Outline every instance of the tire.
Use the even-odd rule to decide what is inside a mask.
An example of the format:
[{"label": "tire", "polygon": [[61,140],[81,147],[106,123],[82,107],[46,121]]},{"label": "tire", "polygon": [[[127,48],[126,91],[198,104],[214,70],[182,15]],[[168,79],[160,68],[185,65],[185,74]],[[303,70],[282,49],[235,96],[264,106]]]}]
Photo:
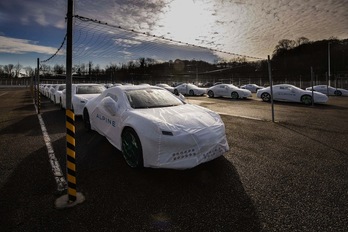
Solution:
[{"label": "tire", "polygon": [[57,104],[55,95],[54,98],[54,104]]},{"label": "tire", "polygon": [[305,95],[301,96],[301,102],[306,105],[311,105],[312,103],[312,97],[309,95]]},{"label": "tire", "polygon": [[91,126],[89,114],[87,109],[85,108],[83,112],[83,118],[84,126],[87,131],[91,131]]},{"label": "tire", "polygon": [[342,94],[342,92],[338,90],[335,90],[334,93],[336,96],[341,96]]},{"label": "tire", "polygon": [[194,96],[194,92],[191,88],[191,90],[189,90],[189,94],[190,96]]},{"label": "tire", "polygon": [[261,96],[262,101],[267,102],[269,102],[271,99],[271,95],[268,93],[262,93]]},{"label": "tire", "polygon": [[231,98],[235,100],[239,98],[239,94],[236,92],[232,92],[231,94]]},{"label": "tire", "polygon": [[207,94],[209,98],[213,98],[214,96],[214,92],[211,90],[209,90]]},{"label": "tire", "polygon": [[135,131],[132,128],[126,127],[122,133],[122,150],[123,156],[128,165],[133,168],[142,168],[143,166],[143,157],[142,148],[140,140]]}]

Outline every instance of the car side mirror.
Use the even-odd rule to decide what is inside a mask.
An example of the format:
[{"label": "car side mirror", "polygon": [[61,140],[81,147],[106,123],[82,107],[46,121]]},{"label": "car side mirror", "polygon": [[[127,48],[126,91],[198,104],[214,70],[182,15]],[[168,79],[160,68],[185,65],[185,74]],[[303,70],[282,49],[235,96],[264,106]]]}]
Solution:
[{"label": "car side mirror", "polygon": [[110,115],[115,116],[118,110],[118,104],[110,97],[105,97],[102,101],[101,103],[103,107]]}]

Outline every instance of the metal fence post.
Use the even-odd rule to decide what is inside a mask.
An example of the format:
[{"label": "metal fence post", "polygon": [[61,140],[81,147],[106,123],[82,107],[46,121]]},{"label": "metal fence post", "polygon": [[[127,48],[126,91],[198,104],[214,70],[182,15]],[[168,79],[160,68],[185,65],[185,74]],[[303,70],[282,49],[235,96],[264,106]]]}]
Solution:
[{"label": "metal fence post", "polygon": [[268,64],[269,80],[270,84],[271,100],[271,104],[272,118],[272,122],[275,122],[274,117],[274,109],[273,94],[273,82],[271,72],[271,68],[270,57],[268,54]]},{"label": "metal fence post", "polygon": [[56,207],[59,208],[71,207],[77,204],[82,203],[85,199],[81,193],[77,193],[76,188],[76,165],[75,142],[75,115],[72,109],[72,104],[71,100],[72,92],[72,49],[73,15],[73,0],[68,0],[67,25],[67,44],[66,67],[66,156],[67,158],[66,163],[68,187],[68,194],[61,197],[56,200]]}]

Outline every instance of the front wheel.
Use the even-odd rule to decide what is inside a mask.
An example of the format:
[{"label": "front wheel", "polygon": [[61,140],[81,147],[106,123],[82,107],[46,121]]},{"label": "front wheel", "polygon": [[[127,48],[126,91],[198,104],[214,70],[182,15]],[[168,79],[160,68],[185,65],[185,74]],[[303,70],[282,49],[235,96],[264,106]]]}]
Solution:
[{"label": "front wheel", "polygon": [[143,167],[143,159],[142,148],[140,140],[135,131],[131,128],[126,128],[122,133],[122,152],[125,159],[128,165],[133,168],[139,168]]},{"label": "front wheel", "polygon": [[342,94],[342,92],[338,90],[335,90],[334,93],[336,96],[341,96]]},{"label": "front wheel", "polygon": [[308,95],[303,95],[301,98],[301,102],[306,105],[308,105],[312,104],[312,97]]},{"label": "front wheel", "polygon": [[231,94],[231,98],[235,100],[239,98],[239,94],[236,92],[232,92]]},{"label": "front wheel", "polygon": [[174,93],[175,95],[179,95],[179,93],[177,89],[174,89]]},{"label": "front wheel", "polygon": [[261,99],[265,102],[269,102],[271,99],[271,95],[268,93],[262,93],[261,95]]},{"label": "front wheel", "polygon": [[214,92],[211,90],[209,90],[208,93],[207,93],[209,98],[213,98],[214,96]]},{"label": "front wheel", "polygon": [[189,94],[190,96],[194,96],[194,92],[191,88],[191,90],[189,90]]}]

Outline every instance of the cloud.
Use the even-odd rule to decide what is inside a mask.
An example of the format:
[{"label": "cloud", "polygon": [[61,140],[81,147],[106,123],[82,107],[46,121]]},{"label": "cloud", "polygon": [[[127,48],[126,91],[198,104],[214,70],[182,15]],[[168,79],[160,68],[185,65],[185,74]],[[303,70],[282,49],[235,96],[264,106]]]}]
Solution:
[{"label": "cloud", "polygon": [[0,53],[17,54],[24,54],[33,52],[37,53],[46,54],[54,54],[57,50],[57,48],[50,47],[44,46],[36,45],[37,42],[23,39],[19,39],[2,36],[0,36],[0,40],[2,41],[0,45]]},{"label": "cloud", "polygon": [[[268,54],[272,53],[279,40],[286,39],[296,39],[303,36],[313,40],[327,39],[334,36],[340,39],[348,38],[348,13],[347,8],[348,0],[261,0],[138,0],[75,0],[75,14],[105,22],[109,24],[135,30],[186,43],[194,44],[233,53],[266,58]],[[28,25],[40,26],[46,29],[53,27],[61,29],[66,27],[65,17],[67,8],[65,0],[50,1],[44,0],[2,0],[0,4],[0,26],[8,26],[10,21]],[[128,40],[113,40],[114,45],[117,44],[123,48],[138,47],[132,41],[142,42],[143,46],[149,46],[147,42],[157,43],[161,46],[168,43],[172,45],[171,41],[158,42],[156,37],[143,39],[139,34],[123,38]],[[20,46],[5,47],[3,40],[0,48],[2,52],[23,53],[25,49],[39,51],[38,47],[46,51],[53,48],[36,46],[34,41],[14,39],[10,39],[17,42]],[[2,35],[11,33],[3,31]],[[93,33],[99,29],[93,28]],[[52,51],[43,53],[53,54]],[[122,42],[122,46],[118,43]]]},{"label": "cloud", "polygon": [[7,1],[0,1],[0,19],[5,19],[1,22],[6,23],[12,23],[19,22],[23,25],[29,25],[34,23],[44,27],[51,26],[56,27],[61,29],[66,27],[64,22],[66,14],[66,1],[57,1],[35,0],[24,0],[26,1],[18,0],[11,0]]},{"label": "cloud", "polygon": [[82,16],[107,22],[111,24],[120,26],[126,28],[137,30],[147,31],[151,30],[156,24],[160,14],[162,14],[167,4],[168,0],[120,0],[112,2],[108,0],[101,0],[97,1],[86,0],[76,2],[75,13]]},{"label": "cloud", "polygon": [[115,43],[116,44],[122,47],[131,47],[135,45],[139,45],[143,43],[140,41],[135,40],[131,39],[114,39]]}]

